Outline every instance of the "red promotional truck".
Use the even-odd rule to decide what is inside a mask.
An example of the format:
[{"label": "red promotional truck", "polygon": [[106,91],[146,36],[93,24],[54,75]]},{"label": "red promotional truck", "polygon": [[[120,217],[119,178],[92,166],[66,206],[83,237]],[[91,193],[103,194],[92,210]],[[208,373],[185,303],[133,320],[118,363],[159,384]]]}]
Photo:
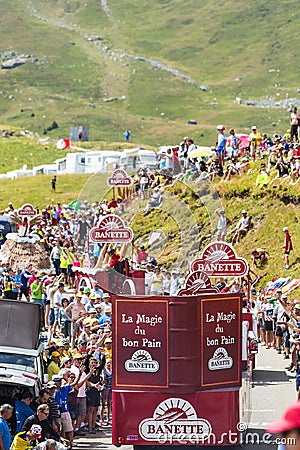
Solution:
[{"label": "red promotional truck", "polygon": [[[254,345],[251,314],[243,311],[242,293],[221,293],[211,283],[211,279],[216,281],[228,277],[247,277],[249,272],[248,262],[237,256],[233,247],[225,242],[214,242],[206,247],[198,258],[191,262],[189,274],[176,296],[145,296],[144,270],[131,269],[128,260],[121,271],[113,270],[108,263],[101,267],[77,269],[77,283],[88,286],[97,283],[105,290],[112,294],[113,312],[113,413],[112,443],[117,446],[133,445],[136,449],[140,447],[181,446],[226,446],[239,444],[250,420],[251,402],[251,381],[256,349]],[[106,217],[104,223],[91,230],[90,237],[93,242],[114,242],[124,235],[128,241],[133,235],[120,218]]]},{"label": "red promotional truck", "polygon": [[[240,294],[210,294],[210,295],[167,297],[154,297],[116,298],[114,305],[114,337],[113,414],[113,445],[228,445],[239,444],[241,439],[240,433],[245,429],[249,421],[249,412],[251,408],[250,386],[251,380],[251,367],[247,352],[247,336],[244,336],[244,351],[243,347],[241,299]],[[242,367],[243,356],[245,368]]]},{"label": "red promotional truck", "polygon": [[247,273],[248,263],[236,255],[232,246],[222,243],[214,243],[206,248],[199,259],[193,261],[183,289],[175,296],[116,296],[113,306],[114,345],[113,350],[113,418],[112,441],[114,445],[150,446],[164,446],[175,445],[222,446],[237,445],[242,442],[242,432],[246,429],[250,419],[251,403],[251,378],[253,367],[253,357],[250,350],[252,318],[250,314],[243,314],[241,293],[219,293],[210,283],[210,277],[231,276],[242,276]]}]

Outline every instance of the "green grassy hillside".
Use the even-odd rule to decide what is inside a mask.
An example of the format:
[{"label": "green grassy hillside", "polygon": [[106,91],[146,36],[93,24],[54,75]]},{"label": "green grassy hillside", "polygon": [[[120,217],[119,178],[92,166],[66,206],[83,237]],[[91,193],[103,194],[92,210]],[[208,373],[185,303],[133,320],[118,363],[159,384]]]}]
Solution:
[{"label": "green grassy hillside", "polygon": [[[298,97],[297,34],[293,33],[300,21],[300,12],[296,0],[271,1],[253,0],[222,1],[203,0],[198,4],[191,0],[132,0],[128,1],[116,0],[81,2],[77,0],[0,0],[3,16],[0,33],[1,40],[0,49],[2,60],[8,51],[14,51],[19,56],[30,56],[25,64],[14,69],[0,71],[0,113],[2,122],[30,129],[41,134],[55,119],[59,128],[48,133],[53,138],[68,136],[69,125],[89,125],[91,140],[119,141],[123,139],[123,130],[130,128],[133,142],[142,142],[153,145],[177,142],[185,135],[192,135],[198,143],[209,144],[215,140],[215,125],[221,121],[244,132],[254,123],[270,134],[273,130],[272,123],[277,124],[279,132],[284,132],[288,123],[287,107],[261,109],[235,103],[236,97],[257,102],[264,97],[273,97],[278,101]],[[188,119],[198,120],[198,126],[187,126]],[[199,89],[199,85],[208,86],[206,91]],[[106,102],[112,96],[119,100]],[[39,60],[32,63],[33,56]]]}]

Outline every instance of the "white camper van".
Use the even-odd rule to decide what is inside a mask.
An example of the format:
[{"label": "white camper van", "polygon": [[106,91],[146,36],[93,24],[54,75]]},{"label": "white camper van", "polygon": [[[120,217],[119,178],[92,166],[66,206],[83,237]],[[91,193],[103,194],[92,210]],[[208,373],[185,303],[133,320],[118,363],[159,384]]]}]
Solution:
[{"label": "white camper van", "polygon": [[86,152],[85,157],[85,173],[91,173],[112,171],[118,167],[120,160],[121,152],[105,150],[106,151],[92,151]]},{"label": "white camper van", "polygon": [[132,149],[124,150],[121,155],[120,162],[120,167],[129,170],[137,170],[141,168],[147,167],[154,170],[157,166],[157,156],[156,152],[152,150],[148,150],[141,148]]},{"label": "white camper van", "polygon": [[58,159],[55,161],[57,169],[57,174],[78,174],[103,172],[111,171],[118,167],[120,160],[121,152],[109,151],[103,150],[105,151],[96,150],[98,151],[90,151],[73,153],[69,153],[63,158]]},{"label": "white camper van", "polygon": [[55,162],[57,169],[57,174],[81,174],[85,173],[85,152],[79,152],[75,153],[69,153],[64,157],[56,160]]}]

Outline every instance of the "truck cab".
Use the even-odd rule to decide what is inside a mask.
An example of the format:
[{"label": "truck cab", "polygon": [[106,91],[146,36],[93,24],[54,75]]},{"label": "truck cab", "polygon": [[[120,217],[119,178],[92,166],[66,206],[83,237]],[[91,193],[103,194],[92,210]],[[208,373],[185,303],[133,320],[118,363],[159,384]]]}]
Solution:
[{"label": "truck cab", "polygon": [[40,330],[42,322],[42,309],[40,305],[30,303],[11,300],[1,300],[0,305],[0,404],[7,402],[12,403],[25,391],[30,391],[34,397],[37,396],[44,380],[42,352],[44,346],[40,341]]}]

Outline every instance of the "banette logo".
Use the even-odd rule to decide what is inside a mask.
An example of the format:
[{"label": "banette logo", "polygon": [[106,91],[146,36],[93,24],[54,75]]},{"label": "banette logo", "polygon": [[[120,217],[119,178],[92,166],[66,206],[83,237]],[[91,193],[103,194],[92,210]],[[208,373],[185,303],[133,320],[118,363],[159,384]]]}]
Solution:
[{"label": "banette logo", "polygon": [[33,208],[34,207],[30,204],[24,204],[18,211],[18,215],[23,217],[33,217],[37,215],[37,210]]},{"label": "banette logo", "polygon": [[132,241],[133,237],[133,232],[131,228],[126,227],[122,219],[118,216],[111,214],[104,217],[100,222],[97,227],[92,228],[90,231],[90,240],[97,243],[100,242],[119,243],[124,242],[128,242]]},{"label": "banette logo", "polygon": [[179,290],[177,295],[181,296],[186,295],[198,295],[201,293],[217,293],[218,289],[212,287],[211,282],[208,276],[205,272],[201,271],[190,272],[185,281],[184,288]]},{"label": "banette logo", "polygon": [[125,361],[125,369],[130,372],[148,372],[153,373],[158,371],[159,369],[159,362],[155,360],[153,360],[151,354],[147,351],[143,350],[139,350],[135,352],[134,352],[131,358]]},{"label": "banette logo", "polygon": [[199,442],[208,439],[212,432],[211,424],[206,419],[198,418],[194,407],[186,400],[179,398],[169,398],[160,403],[155,410],[152,418],[147,418],[142,421],[139,426],[139,433],[142,438],[148,441],[159,441],[159,442],[171,440],[176,441],[188,440],[193,439]]},{"label": "banette logo", "polygon": [[208,366],[209,370],[214,370],[212,371],[219,370],[230,369],[233,365],[233,361],[232,357],[228,356],[228,353],[226,349],[222,347],[218,347],[214,352],[213,356],[208,362]]},{"label": "banette logo", "polygon": [[240,277],[246,275],[249,269],[247,261],[243,258],[238,257],[233,247],[227,243],[221,242],[215,242],[210,244],[204,249],[200,258],[194,260],[191,265],[191,271],[202,271],[211,277],[237,276]]},{"label": "banette logo", "polygon": [[126,171],[122,169],[117,169],[113,171],[112,176],[107,179],[107,182],[108,186],[113,187],[126,187],[130,186],[134,183],[133,182],[132,178],[128,175]]}]

